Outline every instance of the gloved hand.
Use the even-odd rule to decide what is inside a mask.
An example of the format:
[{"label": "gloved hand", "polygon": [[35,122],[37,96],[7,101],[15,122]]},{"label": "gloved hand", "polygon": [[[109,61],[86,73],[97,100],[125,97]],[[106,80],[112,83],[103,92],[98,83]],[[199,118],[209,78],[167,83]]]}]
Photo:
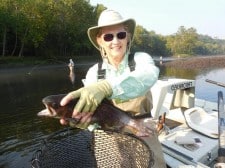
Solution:
[{"label": "gloved hand", "polygon": [[68,103],[71,99],[80,98],[74,109],[73,116],[75,116],[80,112],[92,112],[96,110],[96,109],[103,99],[112,95],[112,89],[109,83],[105,80],[93,84],[85,87],[83,87],[78,90],[71,92],[66,96],[62,99],[61,104],[62,106]]}]

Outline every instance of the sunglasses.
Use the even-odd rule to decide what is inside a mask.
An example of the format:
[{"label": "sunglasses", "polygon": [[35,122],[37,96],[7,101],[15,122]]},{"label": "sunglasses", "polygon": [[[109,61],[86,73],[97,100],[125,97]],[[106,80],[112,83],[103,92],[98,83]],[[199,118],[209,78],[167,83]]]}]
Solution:
[{"label": "sunglasses", "polygon": [[[108,42],[113,40],[114,38],[114,34],[105,34],[103,37],[104,41]],[[125,39],[127,34],[127,32],[120,32],[116,34],[117,38],[120,40]]]}]

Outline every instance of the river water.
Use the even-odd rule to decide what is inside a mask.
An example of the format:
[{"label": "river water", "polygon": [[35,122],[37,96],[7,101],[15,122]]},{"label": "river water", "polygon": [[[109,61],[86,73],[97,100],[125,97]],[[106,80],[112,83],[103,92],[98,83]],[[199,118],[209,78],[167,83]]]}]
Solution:
[{"label": "river water", "polygon": [[[41,103],[41,99],[46,96],[52,94],[66,93],[82,86],[81,79],[85,76],[87,69],[92,64],[75,64],[75,85],[70,81],[67,63],[64,63],[59,65],[41,66],[37,66],[22,68],[0,69],[0,93],[1,97],[0,124],[0,168],[28,167],[32,166],[30,162],[35,151],[40,148],[40,141],[52,133],[65,128],[59,124],[59,121],[54,119],[45,119],[36,117],[37,112],[44,108],[43,104]],[[217,92],[222,90],[225,94],[225,89],[221,87],[211,84],[205,82],[205,79],[210,79],[219,82],[225,83],[224,73],[225,75],[225,68],[201,70],[187,70],[172,68],[166,68],[157,64],[160,69],[160,78],[165,78],[174,77],[181,78],[196,79],[196,97],[216,102],[217,100]]]}]

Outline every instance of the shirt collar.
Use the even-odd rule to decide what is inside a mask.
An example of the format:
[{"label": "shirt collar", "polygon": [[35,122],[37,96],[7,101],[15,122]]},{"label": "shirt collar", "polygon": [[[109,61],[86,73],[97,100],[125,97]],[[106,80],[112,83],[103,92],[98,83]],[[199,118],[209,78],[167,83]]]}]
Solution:
[{"label": "shirt collar", "polygon": [[[128,54],[125,54],[125,56],[119,65],[119,66],[118,70],[125,69],[128,65]],[[110,69],[108,68],[116,70],[115,66],[114,68],[111,64],[109,64],[107,60],[103,60],[102,69]]]}]

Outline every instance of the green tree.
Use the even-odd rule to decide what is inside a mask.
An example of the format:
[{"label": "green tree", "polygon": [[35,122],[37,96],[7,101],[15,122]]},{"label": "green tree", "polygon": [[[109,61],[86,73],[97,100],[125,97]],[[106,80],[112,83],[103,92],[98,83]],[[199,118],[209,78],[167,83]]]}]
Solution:
[{"label": "green tree", "polygon": [[150,32],[146,30],[146,29],[139,25],[136,28],[134,38],[132,50],[133,52],[138,51],[144,51],[150,54],[155,56],[156,55],[160,56],[160,55],[164,56],[169,54],[169,52],[166,47],[166,39],[159,35],[158,35],[153,31]]},{"label": "green tree", "polygon": [[173,36],[168,38],[168,39],[167,47],[169,47],[174,55],[192,55],[196,53],[194,52],[196,47],[197,37],[196,29],[192,28],[187,29],[183,26],[181,26],[178,30],[178,32]]},{"label": "green tree", "polygon": [[137,25],[134,36],[132,48],[132,51],[147,51],[148,49],[149,36],[149,32],[141,26],[139,25]]},{"label": "green tree", "polygon": [[12,12],[9,4],[8,1],[1,0],[0,5],[0,36],[2,40],[2,56],[6,56],[7,44],[9,44],[7,38],[8,40],[8,31],[9,33],[12,28],[12,25],[14,21],[13,17],[11,12]]},{"label": "green tree", "polygon": [[[101,12],[107,8],[102,4],[98,4],[95,6],[90,5],[89,0],[0,0],[0,40],[1,38],[0,48],[2,56],[12,55],[17,56],[50,56],[60,56],[85,55],[93,55],[97,54],[97,50],[91,44],[87,36],[87,29],[95,25]],[[225,54],[225,40],[210,38],[212,37],[197,34],[196,29],[192,28],[187,29],[182,25],[175,34],[168,36],[164,36],[157,34],[153,31],[149,31],[140,25],[138,25],[136,29],[131,52],[144,51],[156,56],[181,55],[198,55],[221,54]]]}]

